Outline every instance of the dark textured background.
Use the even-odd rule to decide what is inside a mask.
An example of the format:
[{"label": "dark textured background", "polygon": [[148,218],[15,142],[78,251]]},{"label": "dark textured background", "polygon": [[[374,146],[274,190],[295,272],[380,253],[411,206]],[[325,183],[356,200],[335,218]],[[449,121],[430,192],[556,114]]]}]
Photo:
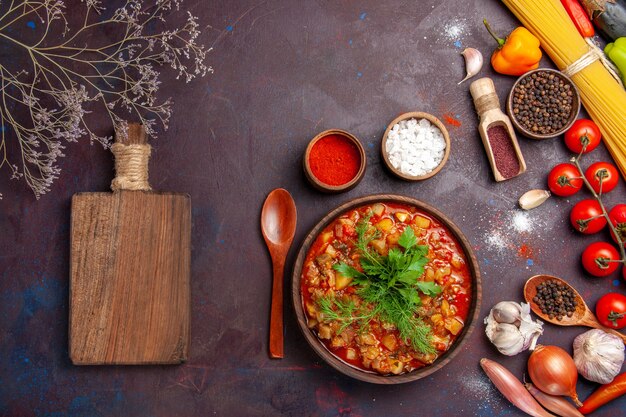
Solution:
[{"label": "dark textured background", "polygon": [[[348,379],[320,361],[299,333],[290,302],[286,302],[285,359],[269,360],[267,353],[271,266],[259,229],[259,213],[266,194],[275,187],[288,188],[298,205],[298,229],[287,264],[289,268],[306,233],[326,212],[349,199],[373,193],[395,193],[415,197],[436,206],[456,222],[474,246],[485,281],[481,320],[496,301],[522,299],[522,285],[529,276],[543,272],[567,278],[592,306],[606,291],[626,291],[619,274],[598,280],[585,275],[578,261],[585,244],[608,236],[589,237],[574,234],[567,221],[570,207],[586,193],[567,199],[553,198],[541,207],[525,214],[516,208],[516,200],[527,189],[544,187],[548,169],[570,156],[560,139],[538,142],[519,138],[529,172],[504,183],[494,183],[476,128],[477,120],[466,84],[456,85],[464,77],[463,47],[477,47],[488,58],[495,44],[480,23],[485,15],[503,35],[518,23],[499,1],[229,1],[186,1],[184,5],[200,18],[203,42],[214,47],[208,58],[216,73],[186,85],[165,70],[161,94],[176,101],[170,129],[153,142],[155,150],[151,165],[151,183],[155,189],[190,193],[193,202],[192,311],[192,341],[188,363],[180,366],[122,367],[75,367],[69,362],[67,340],[70,198],[75,192],[107,190],[113,175],[111,153],[88,143],[69,146],[61,163],[64,172],[48,194],[37,202],[23,184],[0,177],[0,274],[0,416],[207,416],[306,416],[522,415],[494,390],[477,364],[481,356],[498,360],[522,378],[528,353],[507,359],[490,346],[480,324],[454,362],[427,379],[400,386],[376,386]],[[378,148],[386,124],[401,112],[412,110],[427,111],[446,121],[452,140],[450,160],[440,174],[420,184],[396,180],[383,168]],[[300,159],[310,137],[327,128],[343,128],[358,136],[367,149],[368,167],[363,183],[349,193],[333,196],[317,193],[305,182]],[[573,338],[584,329],[547,326],[540,342],[570,349]],[[515,78],[496,75],[487,63],[480,75],[494,77],[502,101]],[[624,415],[626,399],[621,399],[593,414],[601,416]],[[607,199],[611,205],[626,200],[623,183]],[[584,399],[597,385],[581,381],[577,387]],[[609,158],[603,146],[583,162]],[[79,1],[71,1],[70,16],[76,13]]]}]

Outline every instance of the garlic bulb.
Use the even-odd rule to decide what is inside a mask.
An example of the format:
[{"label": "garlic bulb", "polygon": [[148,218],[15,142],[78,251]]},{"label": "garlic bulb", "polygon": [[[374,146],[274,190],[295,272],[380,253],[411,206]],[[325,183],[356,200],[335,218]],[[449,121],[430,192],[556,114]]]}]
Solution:
[{"label": "garlic bulb", "polygon": [[483,65],[483,57],[481,53],[477,49],[471,48],[467,48],[461,53],[465,59],[466,65],[466,77],[457,84],[459,85],[468,79],[474,76],[479,73]]},{"label": "garlic bulb", "polygon": [[607,384],[611,382],[620,371],[625,358],[624,349],[624,344],[620,337],[614,335],[603,331],[599,329],[592,329],[576,337],[573,344],[573,358],[579,373],[588,380],[603,384]]},{"label": "garlic bulb", "polygon": [[490,339],[500,352],[508,356],[513,356],[522,351],[524,344],[524,339],[516,326],[512,324],[502,323],[497,323],[494,327]]},{"label": "garlic bulb", "polygon": [[485,331],[488,338],[501,353],[508,356],[513,356],[527,349],[534,349],[537,339],[543,333],[542,322],[538,321],[533,321],[530,315],[530,306],[524,303],[520,304],[511,301],[499,302],[494,306],[484,321],[486,325]]},{"label": "garlic bulb", "polygon": [[521,307],[518,303],[510,302],[500,302],[494,306],[491,311],[495,320],[499,323],[508,323],[510,324],[519,323],[521,312]]}]

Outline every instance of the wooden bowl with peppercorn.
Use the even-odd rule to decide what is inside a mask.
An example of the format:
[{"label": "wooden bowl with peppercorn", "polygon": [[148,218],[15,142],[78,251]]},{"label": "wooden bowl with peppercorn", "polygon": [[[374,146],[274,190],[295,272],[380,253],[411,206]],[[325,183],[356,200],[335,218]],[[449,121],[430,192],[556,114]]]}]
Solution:
[{"label": "wooden bowl with peppercorn", "polygon": [[508,97],[506,107],[512,123],[518,132],[530,138],[538,140],[548,139],[560,135],[570,128],[575,121],[580,110],[580,95],[574,83],[560,71],[546,68],[541,68],[528,72],[520,77],[514,84]]},{"label": "wooden bowl with peppercorn", "polygon": [[321,132],[310,141],[305,151],[303,162],[303,166],[306,177],[313,187],[320,191],[328,193],[338,193],[352,189],[360,182],[364,175],[366,166],[366,155],[363,146],[355,136],[346,131],[334,129]]}]

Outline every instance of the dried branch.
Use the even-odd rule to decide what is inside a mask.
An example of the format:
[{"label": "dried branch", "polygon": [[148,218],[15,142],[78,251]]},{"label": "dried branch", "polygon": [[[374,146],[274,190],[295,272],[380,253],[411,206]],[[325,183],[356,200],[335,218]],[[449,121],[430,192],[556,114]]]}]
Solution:
[{"label": "dried branch", "polygon": [[[183,78],[186,82],[213,71],[205,64],[207,49],[196,41],[200,33],[195,16],[188,12],[183,26],[170,30],[156,30],[150,28],[167,25],[169,18],[179,15],[180,0],[158,0],[148,5],[139,0],[129,0],[109,16],[99,0],[81,0],[84,16],[83,24],[74,31],[66,18],[65,4],[61,0],[15,1],[4,7],[0,22],[0,45],[16,51],[15,56],[24,55],[24,62],[0,61],[0,167],[10,171],[12,179],[25,179],[37,198],[49,191],[52,183],[61,174],[57,162],[62,157],[65,142],[75,142],[84,137],[108,147],[113,138],[96,134],[86,117],[96,110],[106,112],[115,131],[124,131],[124,121],[133,116],[144,124],[149,135],[155,135],[155,124],[160,123],[166,130],[171,116],[172,102],[156,100],[160,85],[158,67],[165,64],[177,71],[177,79]],[[28,21],[32,28],[37,21],[41,26],[36,39],[27,41],[17,36],[24,30],[11,30],[12,26],[21,27]],[[7,143],[18,148],[22,159],[9,160]]]}]

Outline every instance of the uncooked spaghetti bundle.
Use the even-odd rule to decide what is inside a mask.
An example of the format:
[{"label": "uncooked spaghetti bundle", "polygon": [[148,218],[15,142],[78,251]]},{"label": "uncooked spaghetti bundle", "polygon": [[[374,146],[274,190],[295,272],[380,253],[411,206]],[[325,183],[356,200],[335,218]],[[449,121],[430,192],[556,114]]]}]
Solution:
[{"label": "uncooked spaghetti bundle", "polygon": [[511,10],[527,29],[540,39],[541,45],[559,69],[568,74],[579,89],[583,104],[591,117],[600,127],[606,145],[625,179],[626,177],[626,93],[602,63],[595,56],[590,46],[580,35],[559,0],[501,0]]}]

